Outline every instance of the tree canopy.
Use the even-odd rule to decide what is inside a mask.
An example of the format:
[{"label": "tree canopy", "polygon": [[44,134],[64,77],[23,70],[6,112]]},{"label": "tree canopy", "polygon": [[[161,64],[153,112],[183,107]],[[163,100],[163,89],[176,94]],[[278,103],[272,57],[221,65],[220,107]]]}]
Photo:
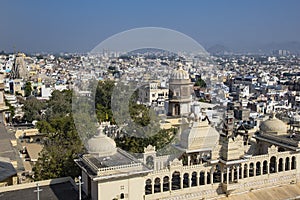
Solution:
[{"label": "tree canopy", "polygon": [[194,86],[198,86],[202,88],[206,88],[207,84],[206,83],[203,79],[199,78],[198,78],[194,85]]},{"label": "tree canopy", "polygon": [[54,91],[51,98],[46,104],[47,109],[45,118],[41,120],[37,123],[37,127],[39,131],[48,135],[43,149],[33,169],[34,173],[34,180],[41,180],[61,177],[68,176],[74,177],[80,175],[80,170],[78,166],[74,163],[74,159],[78,157],[78,155],[85,151],[82,143],[78,135],[73,119],[71,111],[72,91],[68,90],[61,91]]}]

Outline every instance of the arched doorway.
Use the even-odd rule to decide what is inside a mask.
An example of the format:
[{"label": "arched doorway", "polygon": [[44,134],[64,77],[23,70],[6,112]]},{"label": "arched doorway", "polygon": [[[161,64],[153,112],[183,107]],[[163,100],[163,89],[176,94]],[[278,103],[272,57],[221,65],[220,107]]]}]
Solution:
[{"label": "arched doorway", "polygon": [[256,176],[262,175],[261,174],[261,164],[262,163],[258,162],[256,164]]},{"label": "arched doorway", "polygon": [[192,181],[191,185],[192,187],[197,186],[197,172],[193,172],[192,174],[191,181]]},{"label": "arched doorway", "polygon": [[292,158],[291,169],[293,169],[291,170],[296,169],[296,158],[294,155]]},{"label": "arched doorway", "polygon": [[247,164],[244,164],[244,178],[247,178],[248,176],[247,171],[248,173],[248,168]]},{"label": "arched doorway", "polygon": [[279,159],[278,172],[284,171],[283,170],[283,159],[281,158]]},{"label": "arched doorway", "polygon": [[169,191],[170,189],[170,181],[168,176],[165,176],[163,179],[163,189],[164,193],[165,191]]},{"label": "arched doorway", "polygon": [[161,192],[161,183],[159,182],[161,182],[160,179],[161,178],[156,178],[154,181],[154,193],[158,193]]},{"label": "arched doorway", "polygon": [[199,183],[200,185],[204,185],[205,183],[204,179],[205,181],[205,172],[201,171],[200,174],[199,179]]},{"label": "arched doorway", "polygon": [[189,187],[189,174],[187,173],[185,173],[183,177],[183,188],[185,188]]},{"label": "arched doorway", "polygon": [[176,171],[172,174],[172,190],[176,190],[181,189],[181,183],[180,172]]},{"label": "arched doorway", "polygon": [[285,165],[285,169],[286,171],[290,170],[290,158],[288,157],[286,157]]},{"label": "arched doorway", "polygon": [[152,183],[151,179],[147,179],[145,185],[145,195],[153,194],[152,193]]},{"label": "arched doorway", "polygon": [[277,168],[276,164],[277,165],[276,161],[276,157],[274,155],[272,158],[271,156],[269,169],[270,173],[275,173],[276,171],[276,166]]},{"label": "arched doorway", "polygon": [[253,177],[254,175],[254,164],[252,163],[250,163],[249,168],[249,177]]}]

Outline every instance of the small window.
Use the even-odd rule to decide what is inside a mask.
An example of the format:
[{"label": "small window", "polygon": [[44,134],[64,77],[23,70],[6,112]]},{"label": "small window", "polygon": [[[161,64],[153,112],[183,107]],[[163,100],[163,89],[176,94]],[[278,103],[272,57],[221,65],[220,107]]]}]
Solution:
[{"label": "small window", "polygon": [[124,186],[120,186],[120,189],[123,190],[124,190]]},{"label": "small window", "polygon": [[121,193],[120,198],[120,199],[124,199],[125,197],[124,193]]}]

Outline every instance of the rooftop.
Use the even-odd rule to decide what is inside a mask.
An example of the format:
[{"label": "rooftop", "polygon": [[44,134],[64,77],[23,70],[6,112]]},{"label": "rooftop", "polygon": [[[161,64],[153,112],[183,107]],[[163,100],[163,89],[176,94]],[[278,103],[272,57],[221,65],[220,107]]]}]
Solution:
[{"label": "rooftop", "polygon": [[[78,196],[78,192],[74,186],[75,185],[71,183],[71,178],[67,177],[68,178],[63,178],[44,181],[39,182],[40,184],[40,189],[42,189],[42,191],[38,194],[40,195],[40,199],[55,200],[59,200],[63,199],[74,200],[79,198]],[[37,193],[33,191],[36,190],[36,183],[29,183],[27,184],[23,184],[11,186],[0,188],[0,199],[3,200],[11,200],[36,199],[37,197]]]}]

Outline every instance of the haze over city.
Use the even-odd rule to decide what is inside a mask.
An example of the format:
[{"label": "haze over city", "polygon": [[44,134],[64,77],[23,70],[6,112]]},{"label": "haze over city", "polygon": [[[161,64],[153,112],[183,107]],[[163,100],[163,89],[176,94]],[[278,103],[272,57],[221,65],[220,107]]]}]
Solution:
[{"label": "haze over city", "polygon": [[187,3],[180,1],[151,1],[146,2],[136,1],[125,2],[121,1],[101,1],[97,2],[67,1],[10,1],[6,0],[1,2],[0,22],[1,26],[0,37],[0,51],[11,52],[15,51],[32,52],[88,52],[100,42],[112,35],[130,29],[140,27],[163,27],[179,31],[192,37],[206,48],[216,45],[220,45],[235,52],[249,52],[274,48],[289,49],[285,46],[290,46],[295,49],[299,48],[299,42],[300,28],[299,24],[300,14],[299,10],[300,2],[296,0],[282,1],[277,0],[271,1],[261,1],[257,0],[244,2],[235,0],[231,1],[191,1]]},{"label": "haze over city", "polygon": [[156,0],[150,1],[40,1],[2,0],[0,7],[0,200],[49,200],[176,200],[245,200],[288,200],[300,198],[300,28],[300,1],[293,0],[203,1]]}]

